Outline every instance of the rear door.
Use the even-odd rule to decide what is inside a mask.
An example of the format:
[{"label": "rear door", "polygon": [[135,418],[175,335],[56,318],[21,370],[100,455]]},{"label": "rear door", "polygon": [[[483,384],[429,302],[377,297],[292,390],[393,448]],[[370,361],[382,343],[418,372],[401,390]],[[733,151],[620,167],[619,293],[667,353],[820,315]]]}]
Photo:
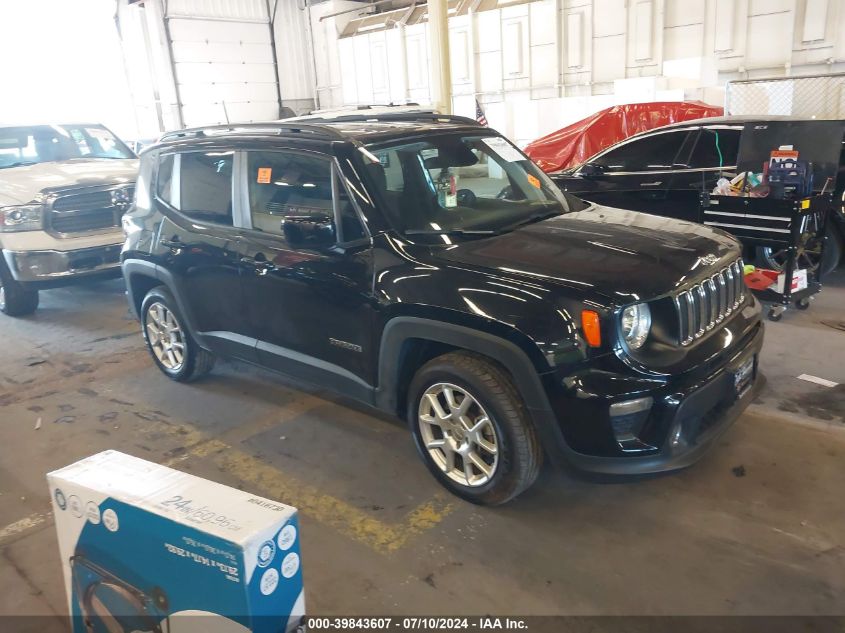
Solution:
[{"label": "rear door", "polygon": [[696,135],[692,152],[684,159],[680,160],[672,176],[668,192],[667,201],[673,210],[672,216],[695,222],[700,221],[700,197],[702,193],[712,191],[720,177],[733,178],[736,174],[736,167],[742,126],[712,125],[700,128]]},{"label": "rear door", "polygon": [[162,154],[159,158],[155,190],[155,203],[162,212],[163,219],[153,248],[164,274],[170,276],[180,308],[190,322],[192,328],[216,352],[253,361],[255,341],[252,337],[250,325],[244,315],[240,270],[239,234],[233,202],[235,152],[224,149]]},{"label": "rear door", "polygon": [[585,180],[583,193],[577,194],[591,201],[604,205],[664,215],[671,215],[671,209],[667,204],[667,193],[678,158],[689,153],[690,133],[687,129],[677,130],[673,129],[643,135],[617,145],[591,160],[587,169],[583,167],[578,172]]}]

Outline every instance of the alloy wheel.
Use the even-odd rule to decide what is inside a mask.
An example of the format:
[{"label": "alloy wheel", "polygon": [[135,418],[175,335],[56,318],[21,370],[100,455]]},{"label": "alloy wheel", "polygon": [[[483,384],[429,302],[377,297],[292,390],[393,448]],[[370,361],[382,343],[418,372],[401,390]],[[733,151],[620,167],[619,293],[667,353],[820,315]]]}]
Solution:
[{"label": "alloy wheel", "polygon": [[177,372],[182,368],[185,358],[185,336],[178,321],[172,311],[164,303],[156,302],[149,306],[147,311],[146,330],[150,347],[158,360],[167,370]]},{"label": "alloy wheel", "polygon": [[432,460],[444,474],[457,483],[471,487],[477,487],[488,483],[495,474],[498,462],[500,444],[494,425],[482,406],[466,389],[447,383],[438,383],[429,387],[419,400],[418,423],[423,445]]},{"label": "alloy wheel", "polygon": [[[802,224],[800,237],[796,249],[796,269],[804,268],[813,273],[822,263],[822,251],[823,239],[816,236],[818,229],[818,223],[815,218],[805,217]],[[785,270],[787,260],[789,256],[789,247],[775,249],[771,247],[760,247],[759,252],[763,260],[770,269],[778,271]]]},{"label": "alloy wheel", "polygon": [[[821,262],[821,245],[808,248],[800,244],[796,253],[796,269],[806,268],[809,272],[814,272],[819,266]],[[771,270],[780,271],[785,270],[786,261],[789,255],[787,248],[776,250],[769,247],[761,247],[761,253],[762,257],[766,264]]]}]

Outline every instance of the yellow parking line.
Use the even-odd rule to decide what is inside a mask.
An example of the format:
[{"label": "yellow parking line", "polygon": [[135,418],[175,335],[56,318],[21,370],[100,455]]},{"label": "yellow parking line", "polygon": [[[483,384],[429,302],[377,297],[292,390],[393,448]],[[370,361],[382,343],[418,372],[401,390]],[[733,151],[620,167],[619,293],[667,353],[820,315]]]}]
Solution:
[{"label": "yellow parking line", "polygon": [[182,454],[163,463],[170,465],[191,457],[207,458],[241,481],[252,485],[265,496],[296,506],[305,515],[381,552],[392,552],[404,546],[410,538],[430,530],[442,521],[453,509],[453,505],[438,497],[420,505],[407,514],[401,523],[387,523],[335,497],[323,493],[316,488],[284,473],[277,469],[219,439],[208,439],[198,430],[188,424],[174,425],[161,423],[156,425],[156,430],[178,437],[183,444],[190,447]]},{"label": "yellow parking line", "polygon": [[51,518],[51,512],[45,513],[35,513],[8,525],[4,527],[0,528],[0,543],[24,533],[42,525]]}]

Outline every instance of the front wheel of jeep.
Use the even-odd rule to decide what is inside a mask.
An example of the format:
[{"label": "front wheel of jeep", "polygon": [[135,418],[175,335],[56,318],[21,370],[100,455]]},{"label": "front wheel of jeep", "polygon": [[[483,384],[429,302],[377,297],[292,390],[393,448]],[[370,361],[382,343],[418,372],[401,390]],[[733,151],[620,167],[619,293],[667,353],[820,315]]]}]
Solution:
[{"label": "front wheel of jeep", "polygon": [[418,451],[432,474],[451,492],[468,501],[483,505],[499,505],[511,500],[527,489],[537,478],[542,461],[542,450],[525,404],[507,372],[494,362],[480,355],[467,352],[452,352],[431,360],[416,373],[410,387],[407,415]]},{"label": "front wheel of jeep", "polygon": [[212,368],[215,362],[215,356],[198,345],[186,327],[184,318],[179,311],[175,301],[170,293],[164,286],[152,289],[146,296],[142,304],[141,317],[144,338],[151,356],[161,371],[172,380],[179,382],[187,382],[195,380],[207,374]]}]

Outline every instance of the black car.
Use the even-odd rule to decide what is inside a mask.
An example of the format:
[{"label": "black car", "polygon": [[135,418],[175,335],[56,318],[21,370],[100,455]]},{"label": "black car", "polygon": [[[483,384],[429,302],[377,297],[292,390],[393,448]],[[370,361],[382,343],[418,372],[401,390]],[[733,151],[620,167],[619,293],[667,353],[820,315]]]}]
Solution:
[{"label": "black car", "polygon": [[423,460],[444,486],[474,503],[497,504],[516,496],[536,479],[543,457],[587,471],[614,474],[652,473],[685,467],[700,457],[750,400],[763,336],[759,305],[743,285],[739,243],[708,227],[598,206],[574,212],[553,182],[505,138],[469,119],[412,113],[372,121],[296,122],[191,130],[171,134],[142,154],[135,205],[125,217],[126,240],[121,259],[129,297],[156,365],[170,378],[184,382],[209,372],[216,356],[232,357],[309,380],[407,420]]},{"label": "black car", "polygon": [[[736,175],[736,167],[743,130],[749,125],[765,125],[773,121],[802,124],[802,121],[783,117],[756,118],[744,117],[723,117],[693,120],[662,127],[635,135],[599,152],[579,166],[549,175],[564,190],[592,202],[696,222],[699,217],[701,192],[711,192],[720,177],[725,176],[729,179]],[[841,260],[845,231],[845,168],[840,168],[834,186],[837,211],[827,225],[827,241],[823,257],[823,270],[826,274],[836,268]],[[754,254],[764,266],[775,269],[782,269],[786,253],[762,247]],[[806,244],[806,264],[816,267],[820,262],[820,244]],[[845,166],[845,152],[839,162]]]}]

